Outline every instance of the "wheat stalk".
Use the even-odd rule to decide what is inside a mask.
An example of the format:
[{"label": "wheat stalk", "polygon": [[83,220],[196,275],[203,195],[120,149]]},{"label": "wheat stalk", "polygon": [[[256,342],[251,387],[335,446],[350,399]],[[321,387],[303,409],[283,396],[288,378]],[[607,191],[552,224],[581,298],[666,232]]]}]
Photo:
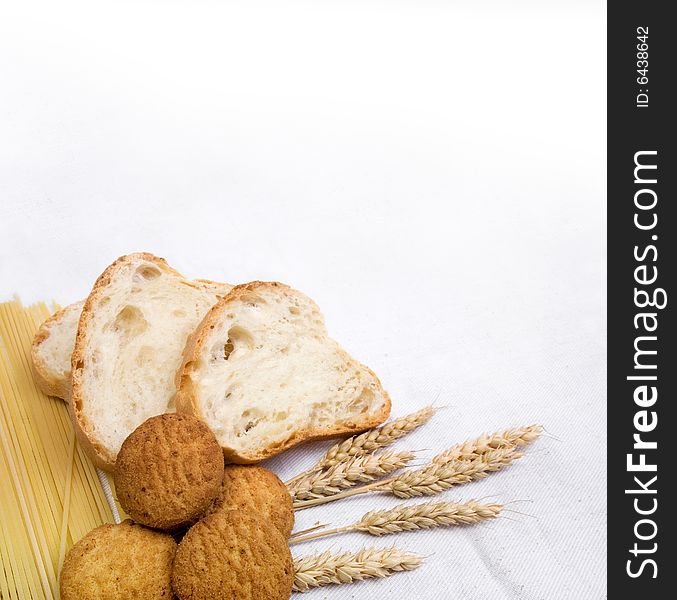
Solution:
[{"label": "wheat stalk", "polygon": [[381,578],[389,576],[397,572],[412,570],[417,568],[423,563],[423,557],[392,546],[388,548],[365,548],[355,553],[351,552],[343,552],[336,554],[327,551],[322,553],[294,560],[295,573],[293,591],[305,592],[312,588],[333,584],[343,584],[375,577]]},{"label": "wheat stalk", "polygon": [[540,436],[542,429],[541,425],[532,425],[525,427],[519,427],[489,434],[483,434],[478,437],[453,446],[433,458],[432,463],[443,464],[453,460],[471,460],[482,454],[501,448],[512,448],[530,444]]},{"label": "wheat stalk", "polygon": [[290,487],[297,481],[312,473],[330,468],[339,463],[352,457],[365,455],[371,453],[380,448],[386,447],[425,423],[433,416],[435,409],[430,405],[416,412],[392,421],[379,428],[372,429],[357,436],[353,436],[336,444],[329,449],[316,465],[300,473],[285,483]]},{"label": "wheat stalk", "polygon": [[297,510],[356,495],[374,491],[390,493],[398,497],[403,498],[437,494],[457,485],[486,477],[490,473],[509,465],[515,460],[521,457],[522,453],[511,446],[490,451],[478,456],[472,460],[451,460],[442,464],[430,463],[420,468],[408,471],[384,480],[378,481],[353,489],[345,490],[332,496],[294,502],[294,506]]},{"label": "wheat stalk", "polygon": [[481,504],[476,501],[472,500],[465,503],[443,502],[433,502],[411,505],[405,504],[399,505],[389,510],[369,511],[356,523],[346,526],[291,539],[290,544],[307,541],[331,535],[353,531],[360,531],[377,536],[415,530],[474,523],[497,517],[504,507],[498,504]]},{"label": "wheat stalk", "polygon": [[400,452],[386,451],[379,454],[372,454],[354,457],[336,464],[327,470],[308,475],[288,486],[289,491],[294,501],[299,501],[330,496],[338,493],[359,483],[371,482],[406,466],[415,458],[415,454],[411,452]]}]

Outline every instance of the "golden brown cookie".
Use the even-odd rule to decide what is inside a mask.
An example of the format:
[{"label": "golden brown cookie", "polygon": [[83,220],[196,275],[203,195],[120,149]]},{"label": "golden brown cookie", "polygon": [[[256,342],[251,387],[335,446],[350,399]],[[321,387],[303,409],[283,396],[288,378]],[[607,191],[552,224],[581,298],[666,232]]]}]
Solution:
[{"label": "golden brown cookie", "polygon": [[164,414],[147,420],[128,436],[121,448],[117,458],[114,475],[116,492],[122,508],[136,521],[150,527],[166,530],[171,530],[191,524],[201,517],[219,494],[223,477],[224,463],[222,451],[213,434],[205,424],[194,416],[182,414]]},{"label": "golden brown cookie", "polygon": [[294,515],[292,507],[292,499],[284,483],[271,471],[259,466],[249,466],[232,464],[225,467],[222,487],[219,495],[206,514],[210,514],[226,510],[234,510],[253,513],[263,518],[272,524],[287,538],[291,533],[294,523]]},{"label": "golden brown cookie", "polygon": [[171,536],[135,524],[129,519],[118,525],[107,524],[94,529],[72,547],[65,560],[60,576],[60,591],[62,600],[109,600],[113,598],[136,598],[169,600],[171,596],[171,569],[177,546]]},{"label": "golden brown cookie", "polygon": [[178,546],[172,572],[172,585],[174,592],[180,600],[289,600],[294,576],[292,558],[286,539],[276,528],[268,526],[264,520],[252,514],[238,511],[222,511],[205,517],[190,529]]}]

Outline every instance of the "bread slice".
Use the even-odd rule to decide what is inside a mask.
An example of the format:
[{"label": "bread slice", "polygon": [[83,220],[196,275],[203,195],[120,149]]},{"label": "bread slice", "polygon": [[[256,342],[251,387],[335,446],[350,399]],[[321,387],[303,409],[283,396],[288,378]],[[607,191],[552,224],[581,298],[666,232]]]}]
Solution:
[{"label": "bread slice", "polygon": [[[62,399],[67,402],[70,395],[71,383],[71,358],[74,347],[78,324],[85,300],[68,305],[55,313],[42,324],[35,335],[31,349],[32,369],[37,386],[45,394]],[[215,285],[220,290],[226,290],[233,286],[204,279],[195,279],[196,282]]]},{"label": "bread slice", "polygon": [[75,342],[75,336],[84,300],[69,305],[54,314],[42,324],[35,335],[31,349],[31,360],[34,377],[38,388],[46,394],[66,400],[70,396],[71,357]]},{"label": "bread slice", "polygon": [[372,371],[349,356],[327,333],[323,318],[316,304],[305,295],[281,283],[252,282],[235,288],[212,308],[186,344],[183,365],[177,373],[176,411],[193,413],[209,425],[223,449],[227,460],[238,463],[252,463],[271,457],[302,441],[362,431],[382,423],[389,415],[391,400]]},{"label": "bread slice", "polygon": [[78,327],[72,359],[72,391],[69,406],[76,433],[81,444],[96,465],[111,471],[123,440],[149,417],[173,411],[174,374],[181,364],[183,350],[188,336],[201,321],[211,306],[231,289],[230,285],[188,280],[161,259],[145,252],[121,257],[106,269],[98,279],[84,305]]}]

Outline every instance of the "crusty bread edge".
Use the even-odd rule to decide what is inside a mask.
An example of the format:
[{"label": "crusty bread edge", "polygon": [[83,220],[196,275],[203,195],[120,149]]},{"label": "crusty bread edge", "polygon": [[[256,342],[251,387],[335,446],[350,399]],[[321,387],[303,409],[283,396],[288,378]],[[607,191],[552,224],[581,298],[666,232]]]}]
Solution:
[{"label": "crusty bread edge", "polygon": [[95,466],[107,471],[113,471],[115,463],[115,457],[92,436],[88,432],[86,428],[87,424],[81,409],[83,401],[81,386],[81,380],[85,350],[88,338],[89,330],[88,325],[92,318],[94,306],[109,284],[116,271],[126,264],[136,260],[144,260],[156,264],[180,277],[184,277],[167,264],[166,260],[148,253],[134,253],[119,257],[98,277],[83,307],[77,330],[74,350],[72,355],[71,370],[71,392],[68,404],[69,412],[78,441]]},{"label": "crusty bread edge", "polygon": [[52,376],[44,366],[38,356],[40,345],[46,341],[51,335],[50,328],[53,324],[60,320],[63,316],[77,302],[67,306],[57,311],[41,324],[33,340],[31,347],[31,366],[34,379],[38,388],[47,395],[59,398],[67,403],[70,395],[70,379],[65,383],[63,379]]},{"label": "crusty bread edge", "polygon": [[[187,340],[181,363],[175,379],[177,391],[175,402],[177,412],[187,412],[205,421],[207,420],[200,410],[197,397],[192,385],[189,375],[193,363],[197,358],[208,333],[214,327],[214,323],[218,318],[223,305],[261,287],[281,287],[292,290],[289,286],[279,282],[269,282],[255,281],[235,286],[230,292],[210,309],[196,329]],[[382,410],[368,419],[359,423],[347,423],[341,426],[322,428],[314,428],[302,430],[283,443],[255,454],[245,456],[238,454],[233,448],[223,447],[224,455],[228,462],[243,464],[252,464],[275,456],[300,443],[362,432],[377,426],[384,422],[390,414],[391,400],[389,395],[374,372],[353,358],[339,345],[339,350],[350,361],[357,362],[371,374],[377,383],[385,400]]]}]

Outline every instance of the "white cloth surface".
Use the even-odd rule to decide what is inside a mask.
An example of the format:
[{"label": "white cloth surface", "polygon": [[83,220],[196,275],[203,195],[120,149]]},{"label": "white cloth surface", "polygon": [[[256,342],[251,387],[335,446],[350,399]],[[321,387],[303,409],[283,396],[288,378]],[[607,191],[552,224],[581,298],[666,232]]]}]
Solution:
[{"label": "white cloth surface", "polygon": [[[139,250],[157,253],[187,275],[237,283],[255,279],[278,279],[309,293],[323,308],[331,334],[378,373],[393,399],[393,417],[432,403],[444,407],[427,426],[396,445],[421,451],[422,458],[480,432],[540,422],[550,432],[510,469],[443,494],[440,499],[492,498],[518,511],[486,524],[379,538],[354,533],[293,547],[297,556],[328,548],[396,545],[427,556],[423,568],[387,579],[313,591],[308,598],[378,598],[530,600],[602,599],[606,593],[606,449],[603,284],[603,135],[602,10],[598,3],[288,2],[25,3],[0,6],[0,301],[19,294],[25,302],[50,298],[64,304],[84,297],[96,276],[118,255]],[[299,529],[320,520],[337,526],[352,522],[368,510],[399,502],[375,493],[298,513]],[[284,479],[313,463],[329,442],[298,447],[269,463]]]}]

